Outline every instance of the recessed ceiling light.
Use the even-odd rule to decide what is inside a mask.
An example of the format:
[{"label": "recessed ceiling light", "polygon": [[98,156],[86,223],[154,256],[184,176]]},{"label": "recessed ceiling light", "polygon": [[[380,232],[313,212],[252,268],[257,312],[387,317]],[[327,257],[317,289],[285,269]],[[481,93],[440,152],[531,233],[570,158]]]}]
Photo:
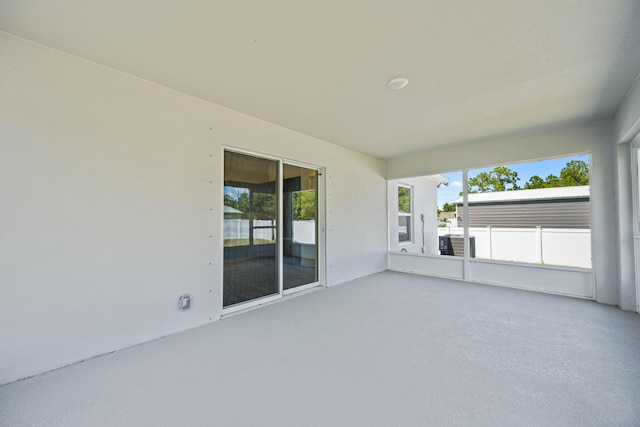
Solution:
[{"label": "recessed ceiling light", "polygon": [[388,83],[388,87],[393,90],[398,90],[402,89],[407,86],[408,82],[409,81],[405,78],[400,77],[392,79]]}]

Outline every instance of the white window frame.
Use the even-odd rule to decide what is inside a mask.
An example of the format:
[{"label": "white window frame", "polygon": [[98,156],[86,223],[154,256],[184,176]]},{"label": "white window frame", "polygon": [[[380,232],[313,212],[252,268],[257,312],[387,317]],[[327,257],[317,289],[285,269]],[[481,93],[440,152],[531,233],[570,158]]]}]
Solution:
[{"label": "white window frame", "polygon": [[413,215],[414,207],[414,189],[412,185],[404,184],[398,184],[396,190],[398,194],[400,187],[409,189],[409,196],[410,212],[408,213],[400,212],[399,207],[399,193],[397,204],[398,204],[397,219],[396,220],[399,228],[399,217],[408,217],[409,227],[409,240],[400,240],[400,234],[399,229],[396,237],[398,241],[398,246],[406,246],[414,244],[414,213]]}]

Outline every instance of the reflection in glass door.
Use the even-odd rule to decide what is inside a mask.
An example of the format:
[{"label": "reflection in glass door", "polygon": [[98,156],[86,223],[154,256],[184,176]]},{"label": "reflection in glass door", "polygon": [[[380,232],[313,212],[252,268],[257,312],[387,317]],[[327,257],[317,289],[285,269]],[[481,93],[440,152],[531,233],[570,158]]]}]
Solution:
[{"label": "reflection in glass door", "polygon": [[278,233],[278,161],[271,160],[233,152],[225,151],[224,156],[224,253],[223,306],[225,307],[280,293],[278,277],[277,237]]},{"label": "reflection in glass door", "polygon": [[283,287],[285,291],[296,287],[318,282],[318,195],[317,170],[292,165],[284,163],[283,168]]}]

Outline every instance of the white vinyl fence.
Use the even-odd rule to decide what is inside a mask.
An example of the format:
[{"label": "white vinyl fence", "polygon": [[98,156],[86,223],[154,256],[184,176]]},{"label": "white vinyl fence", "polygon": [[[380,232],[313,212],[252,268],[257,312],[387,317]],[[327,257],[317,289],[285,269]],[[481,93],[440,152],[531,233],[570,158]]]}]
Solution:
[{"label": "white vinyl fence", "polygon": [[315,220],[302,220],[300,221],[293,221],[293,236],[292,240],[297,243],[315,245],[316,243],[316,224]]},{"label": "white vinyl fence", "polygon": [[[494,260],[555,265],[586,268],[591,268],[591,234],[590,229],[556,229],[539,227],[535,228],[509,228],[478,227],[469,229],[469,235],[475,237],[475,244],[476,258]],[[449,234],[463,235],[465,229],[454,227],[439,227],[438,236]]]},{"label": "white vinyl fence", "polygon": [[[293,221],[293,241],[297,243],[308,244],[315,244],[316,231],[315,220],[308,221]],[[224,219],[224,239],[249,239],[250,228],[249,225],[249,220],[243,219]],[[254,228],[254,239],[272,240],[274,238],[275,228]],[[269,220],[254,220],[254,227],[261,227],[263,226],[270,227],[276,224]]]}]

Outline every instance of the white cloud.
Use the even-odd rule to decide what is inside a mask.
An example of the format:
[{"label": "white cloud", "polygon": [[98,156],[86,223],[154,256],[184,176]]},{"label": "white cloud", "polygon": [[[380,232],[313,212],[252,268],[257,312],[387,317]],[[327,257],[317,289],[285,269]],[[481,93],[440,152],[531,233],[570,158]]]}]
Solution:
[{"label": "white cloud", "polygon": [[454,187],[462,187],[462,183],[457,181],[455,181],[451,183],[450,182],[449,186]]}]

